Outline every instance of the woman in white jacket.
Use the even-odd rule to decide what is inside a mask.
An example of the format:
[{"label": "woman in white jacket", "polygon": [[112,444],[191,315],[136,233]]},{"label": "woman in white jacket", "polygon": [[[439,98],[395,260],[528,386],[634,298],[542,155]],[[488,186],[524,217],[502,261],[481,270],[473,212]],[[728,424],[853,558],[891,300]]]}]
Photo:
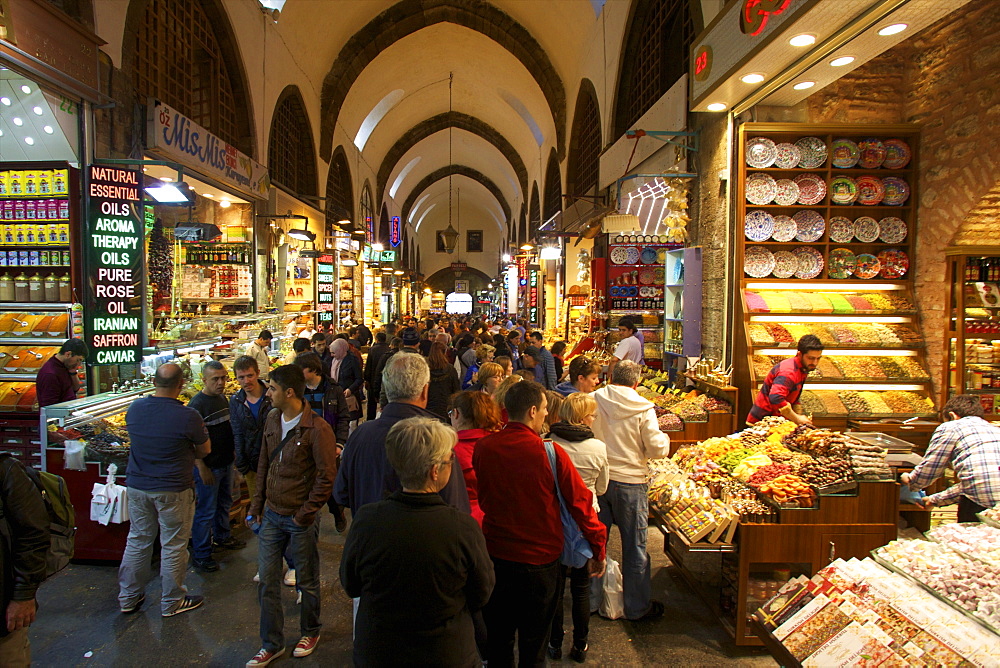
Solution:
[{"label": "woman in white jacket", "polygon": [[[566,398],[559,411],[559,421],[552,424],[548,438],[562,447],[573,462],[583,481],[592,494],[595,511],[599,511],[597,497],[605,493],[609,480],[609,467],[605,443],[594,437],[591,427],[596,417],[597,404],[594,398],[586,393],[574,393]],[[570,655],[573,660],[582,663],[585,659],[588,646],[590,607],[590,579],[587,567],[579,568],[566,568],[566,574],[570,578],[573,624],[573,645]],[[565,587],[565,577],[560,579],[557,591],[556,611],[551,628],[548,655],[556,661],[562,657],[563,627],[563,602]]]}]

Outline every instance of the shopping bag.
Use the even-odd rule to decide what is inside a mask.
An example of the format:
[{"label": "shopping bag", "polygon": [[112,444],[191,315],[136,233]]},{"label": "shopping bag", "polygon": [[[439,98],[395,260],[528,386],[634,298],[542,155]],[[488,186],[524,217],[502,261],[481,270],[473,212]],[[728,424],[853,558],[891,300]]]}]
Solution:
[{"label": "shopping bag", "polygon": [[605,574],[602,579],[602,588],[603,594],[599,612],[601,616],[610,619],[618,619],[624,616],[624,599],[621,568],[619,562],[607,557]]},{"label": "shopping bag", "polygon": [[90,519],[104,525],[111,523],[120,523],[129,521],[127,497],[127,488],[115,483],[117,467],[114,463],[108,466],[108,474],[104,483],[94,483],[92,491],[92,497],[90,513]]},{"label": "shopping bag", "polygon": [[64,468],[71,470],[76,470],[81,471],[86,470],[85,457],[84,459],[85,443],[79,440],[68,440],[64,442]]}]

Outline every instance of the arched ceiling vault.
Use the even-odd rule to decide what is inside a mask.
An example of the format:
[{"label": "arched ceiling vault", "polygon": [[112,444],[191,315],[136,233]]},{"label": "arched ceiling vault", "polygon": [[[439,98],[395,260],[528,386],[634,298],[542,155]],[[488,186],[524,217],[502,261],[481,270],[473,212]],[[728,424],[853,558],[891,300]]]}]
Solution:
[{"label": "arched ceiling vault", "polygon": [[[408,220],[410,210],[421,195],[425,191],[451,176],[466,177],[482,185],[496,200],[503,211],[504,221],[509,221],[511,214],[510,206],[499,187],[488,177],[474,168],[461,165],[447,165],[427,175],[411,190],[401,209],[402,220]],[[504,226],[497,222],[501,235],[505,234]],[[444,211],[447,211],[447,200],[443,203]],[[480,204],[482,209],[487,210],[486,206]]]}]

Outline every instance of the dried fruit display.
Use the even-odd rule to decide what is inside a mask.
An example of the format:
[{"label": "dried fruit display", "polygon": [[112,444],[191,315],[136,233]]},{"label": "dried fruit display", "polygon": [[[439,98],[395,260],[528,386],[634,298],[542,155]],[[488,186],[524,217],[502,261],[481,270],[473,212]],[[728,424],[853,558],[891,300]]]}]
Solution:
[{"label": "dried fruit display", "polygon": [[750,323],[747,328],[750,339],[753,344],[760,345],[769,345],[774,343],[774,338],[773,336],[764,325],[757,323]]},{"label": "dried fruit display", "polygon": [[802,424],[782,440],[785,445],[816,457],[825,456],[836,456],[843,457],[847,455],[846,441],[844,434],[826,429],[813,429]]},{"label": "dried fruit display", "polygon": [[831,313],[833,309],[832,305],[825,295],[811,292],[806,294],[812,307],[811,311],[815,313]]},{"label": "dried fruit display", "polygon": [[862,344],[877,343],[881,343],[881,338],[877,329],[874,325],[865,323],[853,323],[848,326]]},{"label": "dried fruit display", "polygon": [[866,414],[870,412],[867,404],[857,391],[850,390],[838,391],[838,397],[844,405],[849,414]]},{"label": "dried fruit display", "polygon": [[842,372],[837,367],[829,357],[825,357],[820,359],[820,360],[815,371],[811,372],[811,375],[815,375],[821,378],[828,379],[839,379],[843,378]]},{"label": "dried fruit display", "polygon": [[925,380],[929,378],[929,374],[921,364],[918,358],[910,356],[904,356],[896,358],[897,363],[901,366],[906,376],[912,379],[921,379]]},{"label": "dried fruit display", "polygon": [[810,484],[820,488],[829,486],[840,485],[853,482],[854,478],[851,462],[844,457],[832,457],[823,456],[815,458],[811,463],[806,464],[798,469],[797,475]]},{"label": "dried fruit display", "polygon": [[815,392],[805,391],[800,396],[800,402],[802,406],[802,410],[808,415],[824,415],[828,413],[822,401],[816,396]]},{"label": "dried fruit display", "polygon": [[904,344],[922,343],[922,337],[914,330],[906,325],[898,324],[889,324],[884,326],[891,330],[894,335]]},{"label": "dried fruit display", "polygon": [[915,307],[908,297],[902,294],[898,291],[889,291],[885,293],[885,297],[891,305],[890,308],[897,311],[914,311]]},{"label": "dried fruit display", "polygon": [[861,372],[860,378],[876,380],[882,380],[886,379],[885,371],[875,358],[871,357],[855,357],[856,363]]},{"label": "dried fruit display", "polygon": [[869,303],[874,310],[880,311],[893,310],[893,304],[887,297],[880,293],[864,293],[864,297]]},{"label": "dried fruit display", "polygon": [[699,399],[702,399],[701,403],[704,409],[711,413],[732,413],[733,409],[732,404],[728,401],[724,399],[707,395],[702,395]]},{"label": "dried fruit display", "polygon": [[732,451],[722,456],[718,461],[719,465],[731,472],[739,465],[742,460],[755,453],[753,451],[747,448],[740,448],[742,449]]},{"label": "dried fruit display", "polygon": [[831,324],[827,326],[831,333],[840,345],[849,345],[858,344],[859,342],[858,338],[849,326],[838,324]]},{"label": "dried fruit display", "polygon": [[866,312],[874,310],[869,301],[863,296],[859,294],[846,294],[845,297],[854,308],[856,312]]},{"label": "dried fruit display", "polygon": [[854,309],[844,296],[838,293],[828,293],[827,296],[832,306],[833,313],[853,313]]},{"label": "dried fruit display", "polygon": [[773,366],[773,363],[769,357],[765,355],[753,355],[752,362],[755,375],[757,379],[761,380],[767,376]]},{"label": "dried fruit display", "polygon": [[819,324],[812,324],[810,327],[810,332],[819,338],[824,345],[835,345],[836,341],[835,337],[830,332],[826,326]]},{"label": "dried fruit display", "polygon": [[879,342],[885,345],[897,345],[901,342],[894,330],[882,323],[874,323],[869,326],[877,333]]},{"label": "dried fruit display", "polygon": [[756,292],[749,290],[744,290],[744,296],[747,308],[749,312],[769,312],[770,309],[764,299]]},{"label": "dried fruit display", "polygon": [[787,292],[787,298],[791,307],[789,312],[806,312],[811,311],[811,303],[807,296],[801,293],[795,292]]},{"label": "dried fruit display", "polygon": [[789,332],[782,325],[775,323],[765,323],[764,325],[776,343],[793,343],[796,341]]},{"label": "dried fruit display", "polygon": [[773,291],[765,291],[760,293],[761,296],[765,301],[769,310],[776,313],[786,313],[791,311],[791,305],[787,297],[783,292]]},{"label": "dried fruit display", "polygon": [[794,507],[810,507],[814,504],[816,496],[815,491],[801,478],[793,474],[785,474],[761,485],[760,492],[771,498],[780,505]]},{"label": "dried fruit display", "polygon": [[680,416],[667,412],[658,417],[658,425],[661,431],[665,432],[676,431],[682,431],[684,428],[684,423]]},{"label": "dried fruit display", "polygon": [[786,464],[778,464],[772,463],[772,464],[764,466],[756,470],[745,483],[752,487],[760,487],[763,483],[768,482],[782,475],[788,474],[792,472],[791,467]]},{"label": "dried fruit display", "polygon": [[902,379],[908,377],[902,366],[898,362],[896,357],[884,356],[875,358],[882,368],[887,378],[894,379]]},{"label": "dried fruit display", "polygon": [[855,356],[836,356],[832,358],[835,364],[837,365],[845,379],[854,380],[866,378],[861,362],[863,358]]},{"label": "dried fruit display", "polygon": [[786,323],[782,325],[789,333],[794,340],[797,341],[803,336],[811,333],[810,328],[808,325],[797,323]]},{"label": "dried fruit display", "polygon": [[886,402],[882,397],[880,392],[872,391],[863,391],[859,393],[868,405],[870,413],[875,414],[890,414],[895,412]]}]

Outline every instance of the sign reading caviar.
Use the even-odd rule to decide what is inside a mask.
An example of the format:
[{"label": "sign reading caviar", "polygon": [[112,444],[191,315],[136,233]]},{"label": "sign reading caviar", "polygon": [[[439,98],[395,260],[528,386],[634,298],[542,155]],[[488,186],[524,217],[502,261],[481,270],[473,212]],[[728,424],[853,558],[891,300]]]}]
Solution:
[{"label": "sign reading caviar", "polygon": [[142,283],[143,269],[143,222],[141,176],[138,171],[116,167],[93,165],[87,171],[87,194],[90,212],[85,235],[86,268],[85,297],[85,340],[90,352],[88,363],[96,365],[139,364],[142,345],[143,317]]}]

